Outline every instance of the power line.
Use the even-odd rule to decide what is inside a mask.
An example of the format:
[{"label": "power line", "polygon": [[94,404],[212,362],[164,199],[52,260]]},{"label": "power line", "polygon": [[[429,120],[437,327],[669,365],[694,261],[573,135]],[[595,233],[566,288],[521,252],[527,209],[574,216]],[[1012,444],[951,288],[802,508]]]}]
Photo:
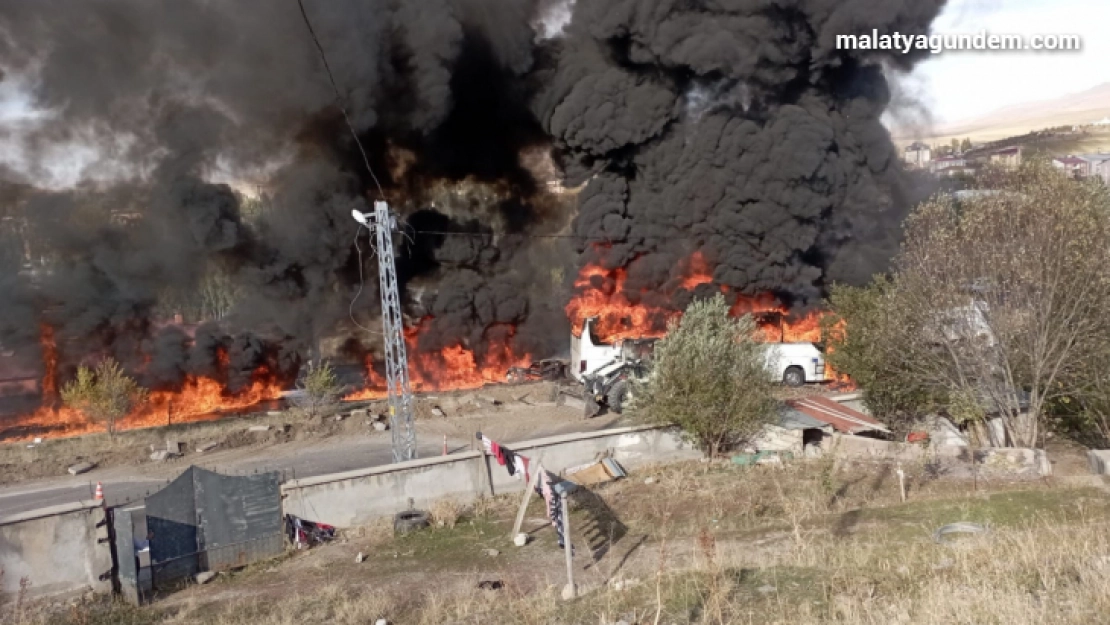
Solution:
[{"label": "power line", "polygon": [[379,199],[384,200],[384,192],[376,176],[373,171],[366,153],[344,105],[342,95],[338,87],[324,50],[307,15],[304,5],[303,0],[297,0],[302,17],[310,35],[313,40],[321,58],[330,82],[336,97],[336,103],[357,146],[364,162],[366,168],[374,182],[379,192]]}]

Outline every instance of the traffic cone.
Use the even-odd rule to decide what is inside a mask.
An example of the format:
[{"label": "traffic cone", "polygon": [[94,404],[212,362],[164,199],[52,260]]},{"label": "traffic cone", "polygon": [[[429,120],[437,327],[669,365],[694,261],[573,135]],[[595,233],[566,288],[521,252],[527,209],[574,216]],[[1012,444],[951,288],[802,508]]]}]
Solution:
[{"label": "traffic cone", "polygon": [[442,455],[444,456],[448,455],[447,442],[447,438],[446,433],[443,437],[443,446]]},{"label": "traffic cone", "polygon": [[98,482],[95,490],[94,499],[98,501],[103,501],[104,497],[102,483]]}]

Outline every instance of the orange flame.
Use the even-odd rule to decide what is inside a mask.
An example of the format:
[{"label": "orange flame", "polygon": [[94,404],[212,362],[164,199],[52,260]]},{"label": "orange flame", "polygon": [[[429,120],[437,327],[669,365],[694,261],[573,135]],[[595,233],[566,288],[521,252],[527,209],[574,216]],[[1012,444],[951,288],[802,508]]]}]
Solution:
[{"label": "orange flame", "polygon": [[[575,283],[575,295],[565,308],[576,336],[581,334],[586,319],[597,318],[592,328],[597,340],[607,343],[636,338],[659,338],[665,335],[668,322],[681,318],[682,312],[646,303],[652,299],[647,291],[637,294],[626,291],[627,270],[623,267],[608,270],[598,265],[590,264],[582,268]],[[753,296],[739,295],[730,309],[730,315],[754,314],[766,342],[804,342],[819,343],[823,341],[821,321],[826,311],[812,310],[803,314],[793,314],[770,293]],[[681,290],[691,291],[701,285],[713,283],[712,272],[707,261],[700,252],[695,252],[681,267],[682,275],[662,294],[672,298]],[[845,376],[837,374],[827,367],[826,376],[845,384],[850,384]],[[729,293],[728,287],[720,286],[721,293]]]},{"label": "orange flame", "polygon": [[[412,390],[416,392],[460,390],[478,388],[494,382],[504,381],[506,373],[511,367],[528,366],[532,361],[531,354],[515,355],[511,346],[511,340],[516,330],[511,326],[503,325],[490,327],[485,334],[488,345],[485,354],[479,359],[473,350],[461,344],[450,346],[434,352],[419,352],[417,347],[420,336],[427,331],[429,318],[425,318],[405,331],[405,340],[408,352],[409,368]],[[374,361],[368,356],[365,362],[368,383],[365,388],[345,396],[345,400],[379,399],[386,396],[386,380],[374,367]]]},{"label": "orange flame", "polygon": [[[246,409],[265,401],[276,400],[281,396],[282,384],[264,365],[252,372],[250,385],[234,393],[228,391],[224,383],[207,376],[187,376],[179,390],[157,390],[150,392],[146,401],[116,423],[116,430],[124,430],[178,423],[217,419],[229,411]],[[77,435],[105,431],[106,424],[97,422],[80,411],[61,404],[57,380],[58,356],[53,327],[43,324],[40,331],[44,372],[41,384],[43,405],[35,412],[16,418],[10,426],[45,429],[52,435]],[[226,370],[229,359],[225,350],[218,350],[218,360],[221,370]],[[16,440],[30,439],[33,435],[15,436]]]}]

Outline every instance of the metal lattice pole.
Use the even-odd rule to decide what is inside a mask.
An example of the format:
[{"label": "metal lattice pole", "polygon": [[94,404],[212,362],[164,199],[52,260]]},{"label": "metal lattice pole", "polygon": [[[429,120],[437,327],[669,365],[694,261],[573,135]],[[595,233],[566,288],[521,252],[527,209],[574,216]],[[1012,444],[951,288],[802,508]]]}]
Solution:
[{"label": "metal lattice pole", "polygon": [[416,435],[413,416],[413,403],[410,383],[398,285],[393,250],[392,233],[395,228],[395,221],[390,214],[387,202],[377,200],[375,204],[374,221],[377,244],[386,366],[393,460],[399,462],[416,458]]}]

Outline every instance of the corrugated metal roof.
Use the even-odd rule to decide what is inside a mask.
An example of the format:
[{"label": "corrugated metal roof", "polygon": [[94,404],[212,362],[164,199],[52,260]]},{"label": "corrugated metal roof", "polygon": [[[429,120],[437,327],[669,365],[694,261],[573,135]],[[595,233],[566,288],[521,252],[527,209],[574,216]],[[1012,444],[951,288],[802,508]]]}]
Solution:
[{"label": "corrugated metal roof", "polygon": [[874,431],[889,432],[888,428],[868,415],[850,408],[830,399],[823,397],[810,397],[802,399],[786,401],[787,405],[809,417],[828,425],[843,433],[855,434],[868,431]]},{"label": "corrugated metal roof", "polygon": [[790,430],[819,429],[825,429],[830,427],[828,423],[815,419],[787,404],[783,404],[780,409],[778,426]]}]

